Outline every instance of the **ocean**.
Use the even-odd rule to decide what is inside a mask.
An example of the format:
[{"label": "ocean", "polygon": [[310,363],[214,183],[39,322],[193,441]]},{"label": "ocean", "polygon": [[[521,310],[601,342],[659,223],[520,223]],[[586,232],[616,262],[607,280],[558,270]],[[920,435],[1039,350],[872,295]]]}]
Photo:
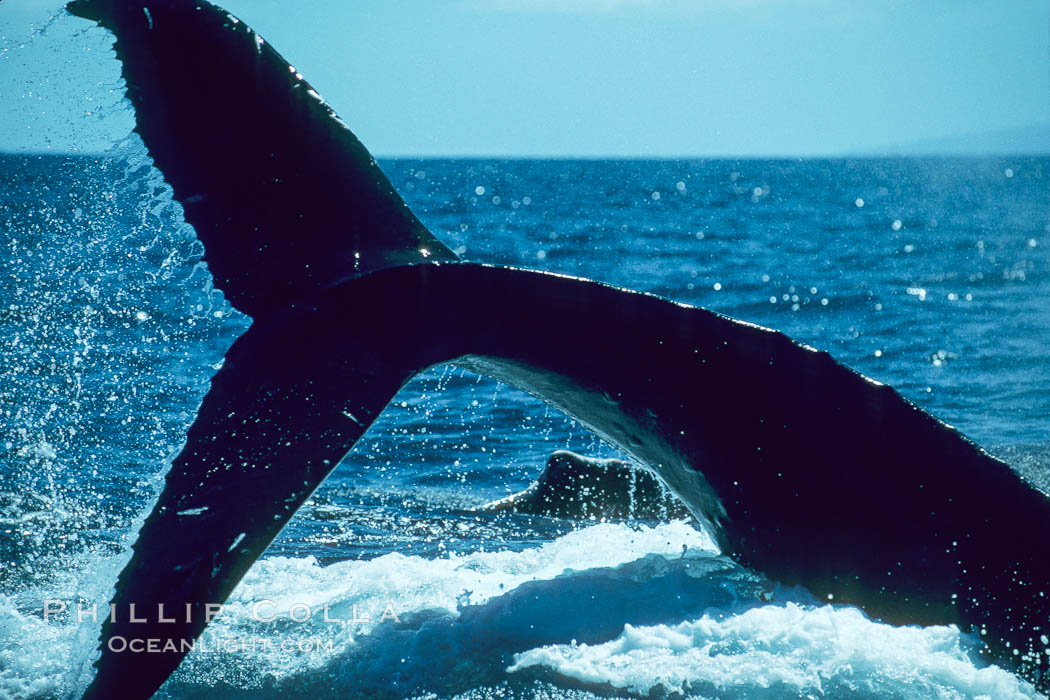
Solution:
[{"label": "ocean", "polygon": [[[493,698],[691,697],[702,698],[1001,698],[1038,696],[1022,679],[977,659],[975,640],[952,627],[891,627],[857,610],[775,584],[719,555],[712,540],[687,520],[567,519],[474,509],[529,486],[553,451],[566,448],[590,457],[624,457],[577,423],[524,393],[449,365],[428,371],[408,384],[240,583],[224,609],[157,698]],[[381,166],[421,221],[466,260],[543,269],[639,289],[783,331],[895,389],[990,450],[1045,490],[1050,482],[1050,157],[804,160],[384,160]],[[0,155],[0,578],[0,698],[75,698],[90,678],[98,626],[114,582],[224,352],[249,323],[213,289],[200,244],[138,142],[130,139],[101,156]],[[605,328],[610,344],[632,328]]]}]

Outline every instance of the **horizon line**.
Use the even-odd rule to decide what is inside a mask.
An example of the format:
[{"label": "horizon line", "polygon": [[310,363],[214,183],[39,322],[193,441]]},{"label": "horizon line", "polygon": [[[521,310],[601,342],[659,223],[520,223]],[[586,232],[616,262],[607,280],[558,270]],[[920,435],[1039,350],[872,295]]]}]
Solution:
[{"label": "horizon line", "polygon": [[[906,158],[953,158],[978,159],[1020,157],[1027,158],[1050,157],[1050,148],[1044,151],[1031,150],[1001,151],[993,150],[976,152],[962,151],[863,151],[842,153],[760,154],[610,154],[518,154],[450,153],[446,154],[382,153],[372,155],[378,160],[494,160],[610,161],[614,160],[629,161],[764,160],[868,160]],[[45,156],[68,157],[115,157],[121,155],[111,150],[94,151],[78,150],[7,150],[0,147],[0,156],[41,157]]]}]

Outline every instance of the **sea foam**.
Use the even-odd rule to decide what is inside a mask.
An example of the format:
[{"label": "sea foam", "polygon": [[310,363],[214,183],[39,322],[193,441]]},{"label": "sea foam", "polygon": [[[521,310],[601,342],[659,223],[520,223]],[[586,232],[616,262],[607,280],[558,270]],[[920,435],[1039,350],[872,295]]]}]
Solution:
[{"label": "sea foam", "polygon": [[594,685],[606,685],[646,696],[654,691],[711,694],[724,698],[803,697],[1025,698],[1039,695],[1012,675],[996,667],[975,668],[969,655],[971,644],[953,627],[896,627],[871,621],[856,607],[824,605],[815,607],[789,602],[782,605],[767,605],[740,612],[724,611],[680,624],[639,627],[628,625],[614,641],[596,645],[553,644],[516,655],[510,673],[543,666],[561,676]]}]

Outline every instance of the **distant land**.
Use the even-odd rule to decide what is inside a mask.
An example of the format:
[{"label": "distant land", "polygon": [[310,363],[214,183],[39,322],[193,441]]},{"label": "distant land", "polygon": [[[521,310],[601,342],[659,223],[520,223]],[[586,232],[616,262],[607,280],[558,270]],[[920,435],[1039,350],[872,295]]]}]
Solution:
[{"label": "distant land", "polygon": [[1050,123],[1023,127],[908,142],[880,148],[868,149],[860,149],[850,155],[877,156],[939,155],[1050,155]]}]

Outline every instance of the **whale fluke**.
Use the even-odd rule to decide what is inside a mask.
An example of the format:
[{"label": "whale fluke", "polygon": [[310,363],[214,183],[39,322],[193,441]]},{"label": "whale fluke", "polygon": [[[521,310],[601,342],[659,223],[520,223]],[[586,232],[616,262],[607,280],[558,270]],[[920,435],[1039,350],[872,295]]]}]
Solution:
[{"label": "whale fluke", "polygon": [[550,455],[540,475],[527,489],[481,506],[481,511],[510,511],[558,518],[581,519],[623,518],[661,520],[690,519],[691,515],[683,503],[666,489],[652,473],[645,469],[619,459],[594,459],[565,450],[558,450]]},{"label": "whale fluke", "polygon": [[[786,585],[802,585],[819,597],[857,605],[876,618],[900,624],[954,624],[980,631],[990,657],[1038,681],[1047,663],[1040,638],[1050,617],[1050,600],[1040,594],[1050,572],[1043,548],[1050,501],[1000,462],[896,393],[779,333],[648,295],[575,278],[471,263],[446,263],[393,267],[324,290],[312,307],[259,320],[232,346],[167,478],[166,486],[139,535],[132,560],[121,574],[113,601],[121,618],[104,624],[98,674],[86,697],[148,697],[177,665],[185,652],[144,655],[106,653],[112,638],[193,640],[204,629],[204,605],[221,602],[275,535],[408,379],[425,369],[448,361],[517,386],[562,410],[660,475],[728,555]],[[169,616],[189,604],[198,613],[187,624],[161,624],[155,611],[162,602]],[[606,330],[618,325],[632,329],[610,350]],[[132,602],[148,623],[131,623],[125,610]]]},{"label": "whale fluke", "polygon": [[394,265],[456,258],[410,211],[360,141],[294,68],[244,22],[203,0],[77,0],[66,5],[70,13],[96,21],[113,32],[128,97],[135,109],[136,129],[205,247],[205,257],[216,284],[235,307],[254,317],[304,301],[324,287],[357,274]]},{"label": "whale fluke", "polygon": [[[421,370],[449,362],[522,388],[573,417],[659,476],[728,555],[784,584],[805,586],[818,597],[857,605],[874,617],[901,624],[957,624],[980,633],[986,655],[1047,689],[1050,559],[1045,555],[1050,499],[973,443],[896,393],[782,334],[662,298],[565,276],[457,261],[406,209],[362,145],[285,62],[242,23],[202,0],[77,0],[69,9],[113,29],[139,131],[200,236],[218,286],[255,321],[226,355],[116,585],[113,619],[103,622],[98,670],[85,698],[148,698],[163,683],[207,625],[208,605],[220,604],[307,497],[340,461],[400,388]],[[614,345],[606,342],[611,328],[628,328]]]}]

